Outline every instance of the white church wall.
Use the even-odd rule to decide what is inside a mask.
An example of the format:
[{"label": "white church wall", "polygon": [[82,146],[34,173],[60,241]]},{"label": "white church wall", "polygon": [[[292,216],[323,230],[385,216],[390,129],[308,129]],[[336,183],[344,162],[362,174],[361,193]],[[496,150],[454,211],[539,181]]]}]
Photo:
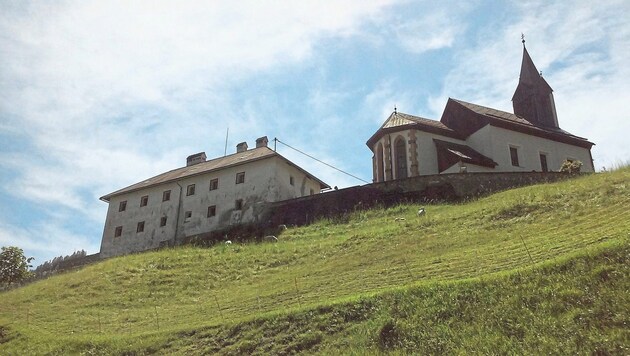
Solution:
[{"label": "white church wall", "polygon": [[[482,141],[484,135],[491,138],[489,141],[492,145],[489,153],[481,151],[488,149],[483,146],[479,148],[479,152],[490,157],[498,164],[496,171],[504,172],[511,171],[542,171],[539,154],[544,152],[547,156],[547,166],[550,171],[558,171],[562,163],[567,159],[576,159],[583,163],[582,172],[593,172],[589,150],[584,148],[554,141],[547,139],[501,128],[488,125],[484,129],[480,130],[480,137],[475,137],[477,133],[473,134],[469,140],[471,147],[477,150],[477,145],[473,143],[480,138]],[[517,148],[518,154],[519,166],[512,166],[510,155],[510,146]]]}]

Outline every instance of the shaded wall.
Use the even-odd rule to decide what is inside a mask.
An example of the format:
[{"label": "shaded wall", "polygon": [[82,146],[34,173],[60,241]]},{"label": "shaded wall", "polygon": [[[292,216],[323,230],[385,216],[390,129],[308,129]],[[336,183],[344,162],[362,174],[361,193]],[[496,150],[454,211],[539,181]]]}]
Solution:
[{"label": "shaded wall", "polygon": [[557,172],[507,172],[505,173],[485,173],[445,174],[413,177],[405,179],[375,183],[338,190],[312,196],[272,203],[269,208],[269,217],[268,221],[271,226],[282,224],[289,225],[301,225],[310,223],[321,218],[338,216],[352,211],[370,208],[376,206],[389,206],[404,202],[424,202],[459,201],[489,194],[499,191],[522,186],[562,180],[573,177],[569,174]]}]

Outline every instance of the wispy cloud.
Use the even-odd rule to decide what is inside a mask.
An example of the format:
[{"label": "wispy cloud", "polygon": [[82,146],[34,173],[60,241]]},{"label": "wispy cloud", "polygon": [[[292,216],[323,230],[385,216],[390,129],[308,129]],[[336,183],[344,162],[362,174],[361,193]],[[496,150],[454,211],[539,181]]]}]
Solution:
[{"label": "wispy cloud", "polygon": [[[28,142],[30,152],[18,149],[0,154],[0,166],[13,172],[10,185],[4,187],[5,193],[48,207],[48,217],[41,217],[45,222],[58,209],[70,210],[94,223],[102,223],[105,207],[96,197],[144,178],[181,165],[182,157],[209,146],[217,153],[223,149],[214,143],[221,142],[228,126],[236,141],[263,130],[264,125],[257,116],[257,107],[236,102],[232,93],[256,73],[301,62],[312,56],[314,44],[323,36],[349,36],[362,24],[388,5],[388,1],[335,3],[335,12],[320,2],[302,2],[297,6],[285,3],[239,2],[192,2],[183,4],[167,2],[118,2],[80,1],[59,3],[22,2],[8,4],[0,16],[0,51],[3,65],[0,69],[0,135],[12,140]],[[84,236],[59,222],[51,222],[33,230],[2,228],[3,243],[28,241],[29,249],[39,245],[39,253],[52,257],[53,248],[50,240],[37,238],[44,229],[60,236],[66,232],[68,239],[58,239],[55,246],[69,246],[69,241],[95,241],[101,236]]]}]

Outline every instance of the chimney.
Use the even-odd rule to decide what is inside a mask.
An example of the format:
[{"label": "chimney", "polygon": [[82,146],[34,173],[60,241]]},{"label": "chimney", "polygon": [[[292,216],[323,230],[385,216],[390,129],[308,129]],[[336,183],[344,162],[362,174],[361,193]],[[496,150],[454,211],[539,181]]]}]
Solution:
[{"label": "chimney", "polygon": [[248,146],[246,142],[242,142],[238,144],[237,143],[236,150],[237,148],[237,153],[239,153],[247,151]]},{"label": "chimney", "polygon": [[191,166],[196,164],[205,162],[207,158],[205,152],[199,152],[201,153],[194,154],[187,157],[187,162],[186,166]]},{"label": "chimney", "polygon": [[256,148],[265,147],[267,147],[268,143],[268,139],[267,136],[264,136],[257,139],[256,140]]}]

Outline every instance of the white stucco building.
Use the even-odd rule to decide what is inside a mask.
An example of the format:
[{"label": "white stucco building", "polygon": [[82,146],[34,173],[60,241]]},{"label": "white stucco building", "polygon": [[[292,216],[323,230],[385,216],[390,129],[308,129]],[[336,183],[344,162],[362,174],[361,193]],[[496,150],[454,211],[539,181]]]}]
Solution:
[{"label": "white stucco building", "polygon": [[559,127],[552,90],[535,66],[524,46],[519,83],[513,97],[514,114],[450,98],[439,121],[427,119],[394,111],[367,143],[373,154],[373,182],[380,182],[422,175],[465,172],[511,172],[558,171],[565,160],[578,160],[583,163],[582,172],[593,172],[594,168],[590,150],[593,144],[586,139],[566,132]]},{"label": "white stucco building", "polygon": [[102,240],[100,253],[103,258],[134,252],[142,251],[176,243],[186,237],[224,229],[234,225],[259,222],[265,210],[266,203],[321,193],[321,189],[330,189],[328,185],[267,147],[267,137],[256,139],[256,148],[248,150],[245,142],[238,145],[236,153],[208,161],[204,152],[188,157],[186,166],[156,176],[106,195],[100,198],[109,204]]}]

